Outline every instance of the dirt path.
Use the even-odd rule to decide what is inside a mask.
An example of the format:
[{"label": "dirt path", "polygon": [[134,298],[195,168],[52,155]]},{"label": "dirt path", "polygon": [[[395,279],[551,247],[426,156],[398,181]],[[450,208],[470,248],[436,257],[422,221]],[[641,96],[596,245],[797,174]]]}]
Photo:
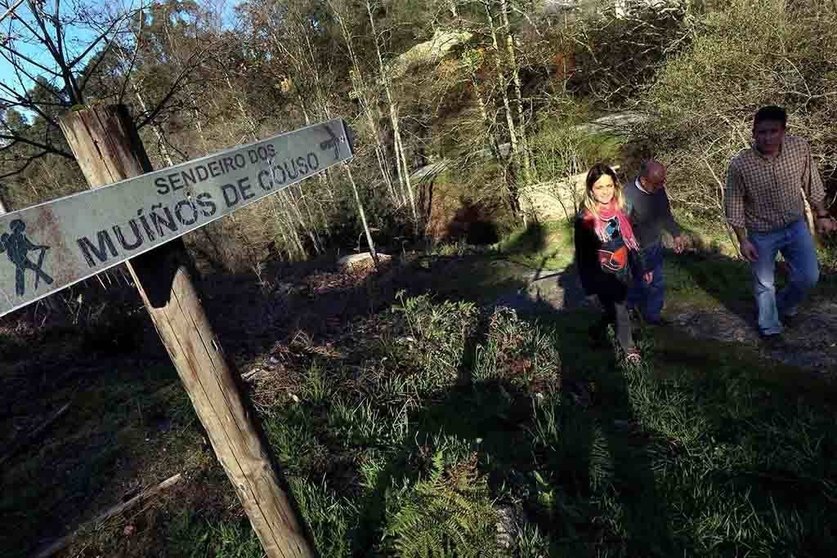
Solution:
[{"label": "dirt path", "polygon": [[781,343],[772,347],[765,347],[758,335],[753,322],[723,307],[711,310],[689,308],[685,306],[672,309],[671,316],[673,322],[693,336],[712,339],[737,342],[760,347],[761,352],[774,359],[787,364],[824,373],[837,373],[837,303],[829,300],[816,299],[801,310],[792,328],[786,329]]},{"label": "dirt path", "polygon": [[[719,303],[716,307],[708,308],[671,300],[665,313],[674,325],[694,337],[749,345],[758,348],[761,353],[773,359],[793,366],[823,373],[837,373],[837,302],[820,297],[814,297],[801,311],[793,327],[785,331],[781,344],[768,347],[762,342],[755,328],[754,318],[746,315],[752,312],[747,301],[742,301],[741,306],[734,311]],[[577,308],[586,304],[583,291],[573,273],[544,271],[539,273],[531,272],[522,277],[528,286],[513,293],[505,294],[497,301],[520,309],[529,305],[546,303],[558,310]]]}]

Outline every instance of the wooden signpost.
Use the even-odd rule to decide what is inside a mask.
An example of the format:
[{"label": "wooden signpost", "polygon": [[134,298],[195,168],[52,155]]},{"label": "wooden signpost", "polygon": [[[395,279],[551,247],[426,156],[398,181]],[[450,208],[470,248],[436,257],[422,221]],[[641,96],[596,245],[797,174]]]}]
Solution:
[{"label": "wooden signpost", "polygon": [[179,236],[352,157],[348,134],[343,120],[334,120],[154,172],[125,106],[98,106],[68,113],[60,119],[61,128],[92,190],[0,216],[0,315],[22,307],[125,260],[153,322],[204,427],[218,459],[234,487],[268,558],[315,555],[289,498],[279,482],[278,473],[238,387],[237,374],[226,358],[200,303],[200,297],[191,279],[191,261]]},{"label": "wooden signpost", "polygon": [[[351,158],[352,154],[343,120],[337,119],[153,172],[143,152],[139,163],[143,171],[128,172],[120,158],[109,162],[104,156],[111,152],[121,157],[126,147],[113,143],[110,130],[101,129],[102,137],[91,139],[95,144],[82,148],[88,130],[104,126],[102,121],[87,121],[85,115],[103,113],[103,108],[72,112],[63,118],[62,128],[89,183],[96,186],[109,186],[65,197],[0,216],[0,316],[107,269],[202,226],[251,203]],[[137,136],[120,129],[123,137]]]}]

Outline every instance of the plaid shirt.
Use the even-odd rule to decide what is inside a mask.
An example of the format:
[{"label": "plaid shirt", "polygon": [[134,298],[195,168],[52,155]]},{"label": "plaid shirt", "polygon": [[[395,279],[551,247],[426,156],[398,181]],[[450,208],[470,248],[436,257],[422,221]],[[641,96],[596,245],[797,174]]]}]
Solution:
[{"label": "plaid shirt", "polygon": [[803,192],[811,205],[818,205],[825,199],[824,187],[816,166],[813,161],[808,143],[804,139],[786,134],[779,155],[768,159],[753,147],[740,151],[731,161],[728,169],[725,200],[725,209],[728,222],[735,227],[743,227],[754,232],[767,232],[781,228],[803,217],[804,209]]}]

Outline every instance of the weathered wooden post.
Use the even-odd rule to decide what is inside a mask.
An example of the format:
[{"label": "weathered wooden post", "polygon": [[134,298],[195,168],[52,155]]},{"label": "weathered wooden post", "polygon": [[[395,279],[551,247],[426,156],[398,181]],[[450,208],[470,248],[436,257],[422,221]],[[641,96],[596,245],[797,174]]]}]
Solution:
[{"label": "weathered wooden post", "polygon": [[[233,367],[229,364],[206,316],[190,276],[191,261],[181,240],[176,239],[129,260],[128,265],[141,296],[167,351],[173,362],[218,458],[235,489],[268,557],[314,556],[313,550],[306,538],[288,496],[281,487],[267,450],[258,435],[238,388]],[[60,120],[61,128],[91,189],[152,171],[149,160],[126,108],[118,105],[92,107],[67,113]]]}]

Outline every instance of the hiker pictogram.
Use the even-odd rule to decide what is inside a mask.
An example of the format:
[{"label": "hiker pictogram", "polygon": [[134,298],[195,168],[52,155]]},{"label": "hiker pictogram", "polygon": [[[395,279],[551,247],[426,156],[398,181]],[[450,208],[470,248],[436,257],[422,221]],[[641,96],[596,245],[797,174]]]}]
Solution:
[{"label": "hiker pictogram", "polygon": [[[26,226],[22,220],[16,219],[9,224],[11,232],[0,235],[0,254],[5,252],[10,262],[16,266],[15,283],[15,291],[18,296],[23,296],[26,290],[25,279],[25,271],[30,270],[34,272],[35,276],[34,290],[38,288],[41,279],[48,285],[54,281],[43,269],[45,257],[49,247],[45,245],[37,245],[32,243],[24,233]],[[29,252],[39,251],[36,263],[29,259]]]}]

